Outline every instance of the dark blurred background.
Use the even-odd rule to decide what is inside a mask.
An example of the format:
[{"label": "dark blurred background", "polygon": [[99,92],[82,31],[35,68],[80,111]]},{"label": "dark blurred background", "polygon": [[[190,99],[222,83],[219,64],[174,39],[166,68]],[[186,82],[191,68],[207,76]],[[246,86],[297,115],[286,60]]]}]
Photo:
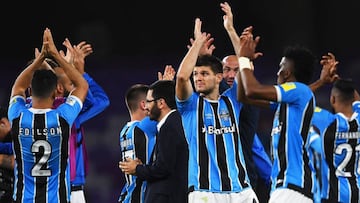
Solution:
[{"label": "dark blurred background", "polygon": [[[122,175],[118,167],[119,154],[118,139],[119,131],[129,118],[124,101],[125,90],[134,83],[151,83],[157,79],[156,71],[163,71],[165,65],[172,64],[176,70],[187,50],[189,38],[193,36],[194,19],[199,16],[203,22],[203,30],[212,34],[216,48],[213,54],[220,58],[233,53],[231,43],[223,27],[222,12],[219,5],[221,1],[207,1],[203,0],[191,1],[102,1],[28,1],[24,2],[12,1],[0,8],[1,35],[0,62],[1,73],[0,88],[0,105],[8,105],[11,85],[28,61],[34,57],[34,47],[41,47],[43,29],[48,26],[51,30],[58,49],[65,49],[62,43],[67,36],[74,45],[84,40],[92,45],[94,53],[86,58],[86,70],[104,89],[110,98],[111,106],[101,114],[86,123],[86,141],[90,162],[90,171],[87,179],[86,194],[89,203],[116,202],[123,183]],[[338,71],[342,77],[352,77],[358,85],[360,44],[358,23],[360,10],[359,1],[351,0],[338,1],[332,0],[277,0],[273,1],[259,0],[236,0],[230,2],[234,15],[234,24],[239,33],[247,26],[254,25],[254,35],[262,36],[258,49],[265,54],[255,62],[255,74],[263,84],[276,84],[276,74],[283,49],[287,45],[301,44],[310,48],[319,59],[328,52],[334,53],[340,62]],[[269,148],[269,135],[271,131],[272,113],[262,109],[258,132],[267,149]],[[329,109],[328,100],[330,86],[325,86],[316,93],[318,105]],[[314,80],[320,75],[321,67],[319,63]]]}]

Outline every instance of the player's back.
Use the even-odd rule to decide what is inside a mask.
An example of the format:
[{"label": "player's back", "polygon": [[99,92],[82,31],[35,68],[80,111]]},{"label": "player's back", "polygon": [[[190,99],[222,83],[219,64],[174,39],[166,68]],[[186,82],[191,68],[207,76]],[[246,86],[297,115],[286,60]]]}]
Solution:
[{"label": "player's back", "polygon": [[[43,109],[35,109],[31,108],[18,111],[18,115],[10,115],[14,118],[12,121],[12,129],[14,133],[13,138],[16,159],[15,170],[15,183],[14,198],[20,202],[51,202],[56,203],[65,202],[69,202],[70,190],[69,191],[70,179],[67,167],[68,161],[68,140],[70,131],[69,128],[70,124],[62,115],[59,110]],[[74,111],[74,117],[76,116]]]},{"label": "player's back", "polygon": [[360,120],[360,116],[356,111],[351,118],[347,118],[341,113],[336,114],[336,120],[331,123],[326,129],[323,136],[323,144],[326,164],[323,164],[322,173],[323,182],[322,197],[331,201],[352,202],[359,202],[359,195],[360,183],[359,185],[360,176],[358,168],[358,164],[360,160],[359,156],[357,154],[359,150],[360,134],[360,128],[359,124]]}]

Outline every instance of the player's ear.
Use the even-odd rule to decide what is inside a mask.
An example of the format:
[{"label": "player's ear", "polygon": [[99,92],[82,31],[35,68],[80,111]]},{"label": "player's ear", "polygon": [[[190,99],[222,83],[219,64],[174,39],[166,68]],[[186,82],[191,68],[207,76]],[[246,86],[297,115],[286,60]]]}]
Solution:
[{"label": "player's ear", "polygon": [[146,102],[147,101],[143,100],[139,103],[141,109],[144,110],[146,109]]},{"label": "player's ear", "polygon": [[56,91],[56,92],[60,94],[61,95],[63,95],[65,90],[64,86],[62,84],[58,83],[57,82]]},{"label": "player's ear", "polygon": [[219,84],[220,84],[221,80],[222,82],[223,77],[223,73],[217,73],[216,76],[216,78]]},{"label": "player's ear", "polygon": [[330,103],[332,107],[334,105],[336,101],[336,97],[332,95],[330,97]]}]

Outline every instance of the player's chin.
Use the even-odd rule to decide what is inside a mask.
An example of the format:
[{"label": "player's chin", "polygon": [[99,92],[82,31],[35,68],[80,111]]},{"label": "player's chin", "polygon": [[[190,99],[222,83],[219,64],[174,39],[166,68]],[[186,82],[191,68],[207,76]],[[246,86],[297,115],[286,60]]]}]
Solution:
[{"label": "player's chin", "polygon": [[196,87],[195,86],[196,92],[201,93],[203,93],[205,90],[205,86],[197,86]]}]

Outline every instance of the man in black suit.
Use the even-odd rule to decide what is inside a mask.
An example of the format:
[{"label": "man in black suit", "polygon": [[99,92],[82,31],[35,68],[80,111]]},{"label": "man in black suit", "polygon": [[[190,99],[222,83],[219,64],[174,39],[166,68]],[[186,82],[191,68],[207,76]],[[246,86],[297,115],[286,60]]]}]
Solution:
[{"label": "man in black suit", "polygon": [[125,162],[120,162],[120,167],[125,174],[129,174],[136,175],[138,178],[146,180],[148,183],[145,194],[145,203],[184,203],[188,201],[187,197],[188,179],[188,159],[189,153],[188,148],[188,144],[186,140],[182,123],[181,116],[177,110],[175,99],[175,86],[174,81],[166,80],[158,80],[149,87],[146,98],[146,108],[149,112],[150,119],[158,121],[158,133],[155,146],[150,163],[146,165],[137,159],[126,158]]}]

